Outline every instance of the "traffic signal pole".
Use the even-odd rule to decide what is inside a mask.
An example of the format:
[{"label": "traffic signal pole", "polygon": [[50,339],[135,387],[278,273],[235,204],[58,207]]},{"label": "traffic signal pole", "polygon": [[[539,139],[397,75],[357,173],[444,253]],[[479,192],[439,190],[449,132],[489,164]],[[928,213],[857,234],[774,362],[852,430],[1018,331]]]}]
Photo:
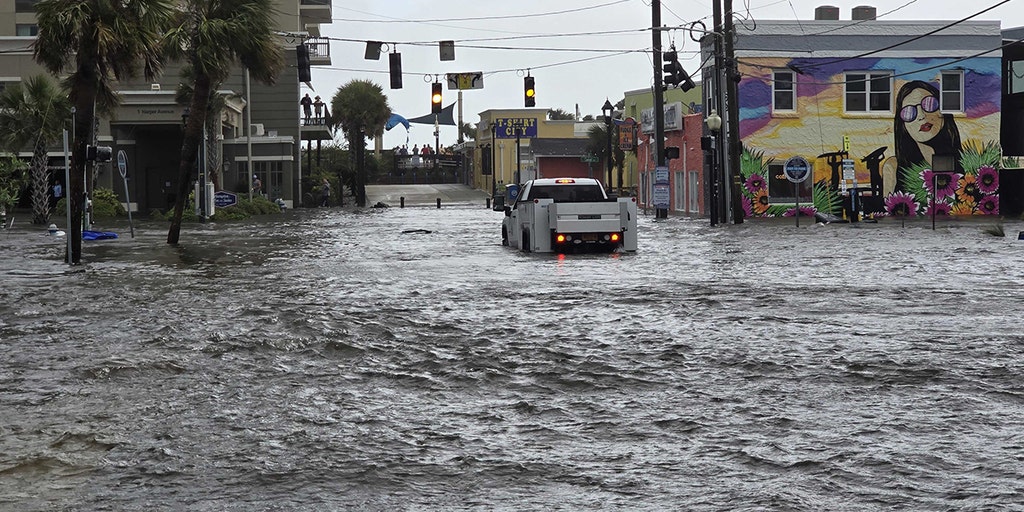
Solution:
[{"label": "traffic signal pole", "polygon": [[727,147],[728,161],[727,167],[730,179],[730,203],[732,207],[732,216],[734,224],[742,224],[744,217],[741,187],[742,175],[740,171],[741,145],[738,132],[739,128],[738,82],[740,78],[738,71],[738,64],[735,57],[734,40],[735,28],[733,20],[733,0],[724,0],[724,54],[729,76],[726,82]]},{"label": "traffic signal pole", "polygon": [[[666,166],[665,150],[664,104],[663,79],[662,75],[663,71],[661,33],[661,7],[660,0],[652,0],[652,36],[654,79],[653,91],[654,95],[654,127],[653,148],[657,167]],[[657,218],[668,218],[668,210],[659,208],[655,213]],[[648,173],[649,180],[652,173]]]}]

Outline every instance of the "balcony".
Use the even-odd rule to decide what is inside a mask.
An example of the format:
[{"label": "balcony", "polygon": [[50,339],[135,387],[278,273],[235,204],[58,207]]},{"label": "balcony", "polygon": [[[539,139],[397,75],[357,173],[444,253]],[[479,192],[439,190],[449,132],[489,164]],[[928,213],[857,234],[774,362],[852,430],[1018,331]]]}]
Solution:
[{"label": "balcony", "polygon": [[334,133],[332,129],[328,127],[328,117],[320,118],[314,117],[307,120],[300,117],[300,139],[305,141],[308,140],[320,141],[325,140],[332,140]]},{"label": "balcony", "polygon": [[308,24],[328,24],[332,22],[332,6],[330,0],[300,0],[300,15],[303,25]]},{"label": "balcony", "polygon": [[308,48],[309,52],[310,64],[315,66],[318,65],[331,65],[330,48],[329,40],[325,38],[311,37],[304,40],[304,42]]}]

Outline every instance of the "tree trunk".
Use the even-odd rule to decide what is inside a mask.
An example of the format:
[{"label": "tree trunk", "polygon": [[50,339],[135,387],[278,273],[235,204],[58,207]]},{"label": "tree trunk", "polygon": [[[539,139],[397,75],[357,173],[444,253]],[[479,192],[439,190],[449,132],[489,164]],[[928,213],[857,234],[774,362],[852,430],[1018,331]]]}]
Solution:
[{"label": "tree trunk", "polygon": [[206,120],[207,107],[211,92],[210,77],[201,75],[196,78],[190,108],[190,112],[184,132],[184,137],[179,166],[179,176],[178,191],[170,227],[167,239],[167,244],[177,244],[179,240],[184,209],[187,204],[193,178],[193,172],[202,140],[203,127]]},{"label": "tree trunk", "polygon": [[35,224],[49,224],[51,211],[49,201],[50,195],[49,178],[50,174],[47,165],[46,144],[40,137],[35,146],[31,164],[32,184],[32,200],[33,218],[32,222]]}]

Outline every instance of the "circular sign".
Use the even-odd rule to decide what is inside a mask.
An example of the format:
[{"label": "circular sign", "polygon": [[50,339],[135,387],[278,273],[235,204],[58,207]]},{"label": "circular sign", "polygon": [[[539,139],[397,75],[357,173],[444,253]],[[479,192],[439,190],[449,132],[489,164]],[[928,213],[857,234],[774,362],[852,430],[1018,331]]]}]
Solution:
[{"label": "circular sign", "polygon": [[788,180],[794,183],[800,183],[806,180],[810,175],[811,171],[811,167],[809,163],[805,158],[799,156],[795,156],[788,159],[785,164],[783,171]]},{"label": "circular sign", "polygon": [[119,172],[122,178],[126,177],[127,165],[127,159],[126,154],[123,150],[119,150],[117,154],[117,163]]}]

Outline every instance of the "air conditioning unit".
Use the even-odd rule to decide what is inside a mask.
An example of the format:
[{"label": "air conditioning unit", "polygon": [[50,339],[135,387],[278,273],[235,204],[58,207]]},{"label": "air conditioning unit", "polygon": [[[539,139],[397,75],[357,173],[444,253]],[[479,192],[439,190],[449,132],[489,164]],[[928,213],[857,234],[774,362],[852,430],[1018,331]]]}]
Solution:
[{"label": "air conditioning unit", "polygon": [[263,123],[255,123],[250,125],[250,134],[253,136],[265,136],[265,127]]}]

